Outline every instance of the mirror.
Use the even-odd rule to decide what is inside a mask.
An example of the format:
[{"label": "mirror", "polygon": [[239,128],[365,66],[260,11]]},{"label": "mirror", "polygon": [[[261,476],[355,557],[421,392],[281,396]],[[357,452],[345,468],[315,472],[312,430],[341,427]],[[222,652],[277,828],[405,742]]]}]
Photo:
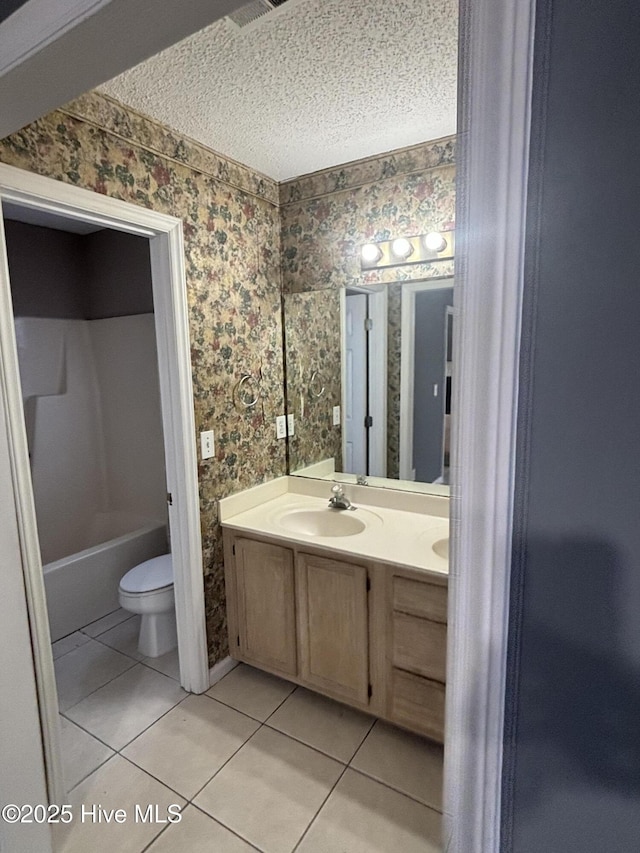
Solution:
[{"label": "mirror", "polygon": [[453,278],[447,278],[291,294],[284,295],[287,392],[288,412],[294,414],[294,433],[289,440],[289,469],[292,474],[367,484],[447,494],[449,479],[453,310]]},{"label": "mirror", "polygon": [[[283,323],[287,411],[289,418],[288,457],[290,474],[355,482],[360,476],[370,484],[448,495],[451,376],[451,352],[455,227],[455,137],[446,137],[281,183]],[[441,236],[445,248],[431,248],[427,236]]]}]

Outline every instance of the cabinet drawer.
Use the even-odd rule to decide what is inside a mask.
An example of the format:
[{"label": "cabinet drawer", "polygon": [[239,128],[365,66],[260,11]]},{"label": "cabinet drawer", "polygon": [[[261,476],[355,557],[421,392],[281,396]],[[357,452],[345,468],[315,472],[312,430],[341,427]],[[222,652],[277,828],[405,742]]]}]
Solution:
[{"label": "cabinet drawer", "polygon": [[409,579],[397,576],[393,576],[393,585],[392,606],[394,610],[422,617],[438,622],[447,623],[447,587]]},{"label": "cabinet drawer", "polygon": [[390,716],[395,722],[414,731],[418,731],[439,742],[444,743],[445,686],[439,683],[392,668],[391,675]]},{"label": "cabinet drawer", "polygon": [[442,682],[446,681],[446,624],[399,613],[393,613],[392,666]]}]

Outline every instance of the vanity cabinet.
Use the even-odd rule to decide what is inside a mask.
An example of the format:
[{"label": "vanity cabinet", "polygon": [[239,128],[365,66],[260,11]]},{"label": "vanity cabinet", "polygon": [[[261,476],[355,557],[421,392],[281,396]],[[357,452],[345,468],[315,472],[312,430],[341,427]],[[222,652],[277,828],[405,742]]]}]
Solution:
[{"label": "vanity cabinet", "polygon": [[444,709],[446,665],[447,576],[435,577],[425,572],[345,556],[339,560],[330,553],[266,537],[254,538],[224,528],[225,565],[230,651],[232,657],[266,670],[440,742],[444,741]]}]

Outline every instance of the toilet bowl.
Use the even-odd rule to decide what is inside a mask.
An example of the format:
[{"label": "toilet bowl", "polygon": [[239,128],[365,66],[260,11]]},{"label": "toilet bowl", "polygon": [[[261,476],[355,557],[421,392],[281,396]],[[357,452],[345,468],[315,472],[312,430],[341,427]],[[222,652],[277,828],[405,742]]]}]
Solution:
[{"label": "toilet bowl", "polygon": [[122,608],[130,612],[141,615],[138,651],[146,657],[157,657],[174,649],[177,644],[172,555],[166,554],[148,560],[134,567],[125,574],[119,583],[119,601]]}]

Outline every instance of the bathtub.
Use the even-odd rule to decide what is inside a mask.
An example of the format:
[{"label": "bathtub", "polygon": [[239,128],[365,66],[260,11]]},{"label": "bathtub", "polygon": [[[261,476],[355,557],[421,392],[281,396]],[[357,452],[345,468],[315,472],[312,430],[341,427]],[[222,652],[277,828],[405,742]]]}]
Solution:
[{"label": "bathtub", "polygon": [[71,633],[118,608],[118,584],[123,575],[135,565],[168,551],[166,523],[120,512],[98,514],[88,526],[82,550],[43,565],[44,581],[52,642]]}]

